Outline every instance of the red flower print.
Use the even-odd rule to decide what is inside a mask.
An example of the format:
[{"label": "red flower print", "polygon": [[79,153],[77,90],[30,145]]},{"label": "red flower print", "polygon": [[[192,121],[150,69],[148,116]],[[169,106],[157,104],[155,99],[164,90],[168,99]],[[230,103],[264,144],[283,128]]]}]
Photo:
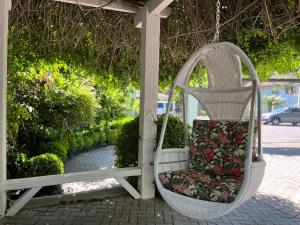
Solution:
[{"label": "red flower print", "polygon": [[186,188],[184,185],[185,184],[180,183],[182,184],[176,185],[173,186],[173,190],[178,192],[179,193],[183,193]]},{"label": "red flower print", "polygon": [[222,181],[221,180],[213,179],[215,180],[211,180],[210,183],[210,184],[215,186],[220,185]]},{"label": "red flower print", "polygon": [[241,175],[240,169],[236,168],[233,168],[228,170],[228,174],[231,176],[238,177]]},{"label": "red flower print", "polygon": [[216,165],[214,166],[214,170],[216,174],[217,175],[222,175],[222,167],[220,165]]},{"label": "red flower print", "polygon": [[165,184],[169,182],[169,178],[167,176],[161,175],[160,176],[160,180],[162,184]]},{"label": "red flower print", "polygon": [[200,125],[201,125],[205,123],[204,121],[200,120],[194,120],[194,126],[197,125],[195,126]]},{"label": "red flower print", "polygon": [[218,121],[212,120],[210,120],[209,123],[209,127],[213,128],[214,127],[218,124]]},{"label": "red flower print", "polygon": [[239,135],[237,135],[236,139],[235,137],[235,142],[236,144],[240,144],[241,142],[245,140],[245,138],[243,136]]},{"label": "red flower print", "polygon": [[207,148],[207,149],[204,150],[204,154],[207,159],[212,160],[214,157],[214,153],[212,149]]},{"label": "red flower print", "polygon": [[209,139],[209,143],[213,148],[217,148],[218,146],[214,141],[210,140]]},{"label": "red flower print", "polygon": [[199,172],[198,177],[201,182],[207,182],[208,181],[208,177],[207,176],[200,173]]},{"label": "red flower print", "polygon": [[191,155],[194,156],[200,155],[199,154],[199,152],[196,146],[195,146],[193,147],[192,147],[191,151]]},{"label": "red flower print", "polygon": [[242,165],[244,164],[244,161],[240,160],[242,159],[234,158],[233,161],[235,163]]},{"label": "red flower print", "polygon": [[228,137],[225,135],[221,133],[219,134],[218,135],[218,136],[222,144],[224,144],[228,142]]}]

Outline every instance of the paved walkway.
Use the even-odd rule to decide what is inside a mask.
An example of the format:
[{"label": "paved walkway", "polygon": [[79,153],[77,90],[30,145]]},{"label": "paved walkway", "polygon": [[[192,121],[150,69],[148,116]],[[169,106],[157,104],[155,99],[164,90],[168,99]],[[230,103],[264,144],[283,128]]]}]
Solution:
[{"label": "paved walkway", "polygon": [[[28,209],[24,209],[12,218],[6,218],[2,220],[2,224],[15,224],[24,225],[28,224],[41,225],[91,225],[93,224],[110,225],[204,225],[300,225],[300,144],[296,144],[298,136],[300,138],[300,126],[297,130],[293,128],[293,135],[295,135],[295,142],[287,142],[282,144],[266,143],[265,158],[267,165],[265,176],[263,182],[258,191],[256,196],[231,213],[218,219],[210,221],[193,220],[182,216],[172,210],[159,198],[147,201],[141,200],[134,200],[129,196],[116,197],[108,199],[82,202],[77,202],[70,204],[65,204],[49,207],[43,207]],[[279,135],[273,138],[276,139],[281,137]]]},{"label": "paved walkway", "polygon": [[[65,173],[68,173],[84,171],[91,171],[96,170],[102,168],[108,168],[113,167],[114,161],[114,146],[106,146],[101,148],[82,153],[74,156],[69,159],[65,164]],[[96,190],[117,186],[120,184],[116,180],[112,178],[113,179],[106,179],[101,181],[85,182],[80,182],[63,184],[62,187],[63,191],[65,194]]]},{"label": "paved walkway", "polygon": [[104,147],[79,154],[72,157],[65,163],[65,173],[77,172],[84,171],[89,171],[96,170],[102,168],[108,167],[112,167],[114,163],[114,147],[112,146],[106,146]]}]

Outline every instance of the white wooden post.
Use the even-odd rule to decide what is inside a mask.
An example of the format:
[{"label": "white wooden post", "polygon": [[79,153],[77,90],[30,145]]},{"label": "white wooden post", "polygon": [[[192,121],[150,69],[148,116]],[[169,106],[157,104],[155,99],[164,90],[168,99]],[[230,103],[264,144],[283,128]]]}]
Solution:
[{"label": "white wooden post", "polygon": [[6,173],[6,121],[7,99],[7,46],[8,24],[8,13],[10,6],[10,0],[1,0],[0,3],[0,217],[3,217],[5,215],[7,198],[6,197],[6,192],[4,188],[5,183],[7,178]]},{"label": "white wooden post", "polygon": [[142,199],[147,199],[154,198],[155,193],[153,163],[154,157],[154,151],[156,147],[156,138],[157,128],[156,124],[157,114],[158,85],[159,71],[159,58],[160,36],[160,17],[150,13],[147,5],[141,11],[142,28],[141,31],[142,38],[141,43],[141,90],[140,109],[139,132],[140,141],[139,142],[139,160],[138,162],[139,166],[142,170],[142,174],[139,178],[138,183],[138,188],[141,194]]}]

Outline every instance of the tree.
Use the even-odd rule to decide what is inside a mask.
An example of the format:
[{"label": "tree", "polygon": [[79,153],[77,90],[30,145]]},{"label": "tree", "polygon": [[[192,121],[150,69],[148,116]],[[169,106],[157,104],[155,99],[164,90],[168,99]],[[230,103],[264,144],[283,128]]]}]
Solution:
[{"label": "tree", "polygon": [[266,96],[265,99],[267,103],[268,107],[269,112],[270,111],[273,111],[275,106],[280,104],[282,103],[284,99],[280,96],[272,95],[270,96]]}]

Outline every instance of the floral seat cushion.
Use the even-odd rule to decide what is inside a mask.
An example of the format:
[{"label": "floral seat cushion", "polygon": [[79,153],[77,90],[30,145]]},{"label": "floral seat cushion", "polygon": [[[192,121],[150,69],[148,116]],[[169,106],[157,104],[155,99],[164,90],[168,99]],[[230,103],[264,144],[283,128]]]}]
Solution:
[{"label": "floral seat cushion", "polygon": [[234,200],[239,190],[242,183],[242,179],[235,177],[223,177],[213,178],[198,171],[199,170],[190,169],[185,171],[183,170],[179,171],[167,172],[160,174],[160,180],[163,186],[173,192],[183,195],[202,200],[217,202],[229,203]]},{"label": "floral seat cushion", "polygon": [[232,202],[236,196],[242,184],[244,173],[244,164],[247,152],[248,127],[249,121],[227,121],[205,120],[194,120],[192,136],[193,142],[190,152],[190,161],[188,170],[182,171],[165,172],[160,174],[160,181],[164,187],[174,192],[198,199],[219,202]]},{"label": "floral seat cushion", "polygon": [[205,120],[194,120],[192,136],[193,142],[190,152],[191,162],[190,160],[189,168],[196,169],[211,176],[228,176],[243,177],[244,165],[247,153],[248,121],[227,121]]}]

